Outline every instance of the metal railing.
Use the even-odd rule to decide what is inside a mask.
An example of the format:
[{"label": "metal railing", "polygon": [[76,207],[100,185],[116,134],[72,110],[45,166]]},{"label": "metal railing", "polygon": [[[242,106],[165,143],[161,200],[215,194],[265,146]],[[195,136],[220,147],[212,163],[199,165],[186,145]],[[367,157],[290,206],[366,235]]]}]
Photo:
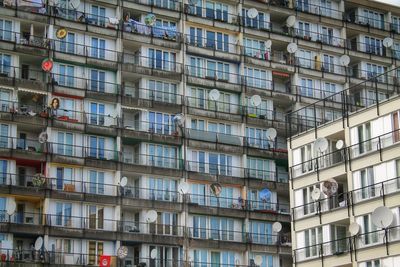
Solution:
[{"label": "metal railing", "polygon": [[150,166],[164,168],[173,169],[177,169],[181,170],[183,167],[183,160],[176,157],[167,157],[152,155],[142,154],[138,154],[131,152],[123,152],[122,155],[122,162],[129,164]]},{"label": "metal railing", "polygon": [[239,17],[237,14],[229,13],[228,10],[205,8],[201,6],[196,6],[189,4],[184,4],[184,12],[187,14],[212,20],[223,22],[231,24],[238,25],[239,23]]},{"label": "metal railing", "polygon": [[345,17],[347,21],[357,24],[365,26],[379,29],[389,31],[390,27],[390,23],[383,20],[371,18],[372,17],[367,17],[354,14],[345,14]]},{"label": "metal railing", "polygon": [[148,88],[141,88],[131,87],[126,85],[122,88],[124,89],[123,95],[127,97],[131,97],[136,98],[149,100],[154,101],[167,103],[180,105],[183,104],[183,95],[180,94],[172,91],[176,91],[177,90],[176,86],[174,89],[170,88],[167,90],[162,89],[164,88],[156,88],[152,89]]},{"label": "metal railing", "polygon": [[183,69],[182,68],[182,64],[175,61],[160,59],[162,58],[156,58],[156,56],[152,57],[147,57],[135,54],[132,54],[124,52],[122,56],[122,62],[126,64],[131,64],[153,69],[166,71],[170,72],[181,73]]},{"label": "metal railing", "polygon": [[308,30],[306,30],[298,28],[294,28],[293,32],[296,37],[301,38],[305,40],[317,42],[327,45],[343,48],[348,47],[348,40],[343,38],[332,35],[326,34],[320,32],[316,32]]},{"label": "metal railing", "polygon": [[182,39],[182,33],[178,32],[175,27],[164,27],[152,26],[148,26],[145,24],[137,21],[131,20],[123,23],[123,30],[124,32],[147,36],[175,42],[180,43]]},{"label": "metal railing", "polygon": [[242,80],[240,75],[236,73],[231,72],[222,70],[216,70],[218,63],[219,62],[215,62],[215,69],[209,68],[204,68],[196,66],[188,65],[185,66],[185,73],[189,76],[190,76],[212,80],[231,83],[236,84],[241,84]]},{"label": "metal railing", "polygon": [[330,62],[324,62],[322,56],[320,60],[316,59],[313,59],[297,57],[296,56],[295,61],[296,66],[308,69],[311,69],[319,71],[328,73],[332,73],[341,75],[345,75],[347,74],[346,69],[344,66]]},{"label": "metal railing", "polygon": [[126,1],[137,3],[137,4],[148,5],[154,7],[176,11],[180,11],[181,9],[182,2],[174,0],[128,0]]},{"label": "metal railing", "polygon": [[[229,40],[230,36],[228,35],[223,33],[213,32],[214,36],[215,37],[211,38],[195,36],[188,34],[185,35],[186,39],[186,44],[190,46],[196,47],[203,48],[216,51],[229,53],[234,54],[238,54],[239,52],[239,45],[235,43],[230,42]],[[227,35],[228,42],[227,40],[227,43],[224,39],[224,35]]]},{"label": "metal railing", "polygon": [[302,12],[314,14],[322,16],[329,17],[342,20],[343,16],[343,12],[339,10],[328,7],[326,7],[319,5],[311,4],[309,1],[305,2],[307,1],[296,0],[295,5],[295,9]]}]

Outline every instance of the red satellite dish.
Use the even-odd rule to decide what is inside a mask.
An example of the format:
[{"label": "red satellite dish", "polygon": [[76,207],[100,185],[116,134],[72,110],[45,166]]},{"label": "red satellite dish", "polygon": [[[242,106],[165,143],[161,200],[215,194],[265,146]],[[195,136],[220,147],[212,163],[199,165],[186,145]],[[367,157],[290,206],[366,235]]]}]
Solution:
[{"label": "red satellite dish", "polygon": [[47,58],[43,60],[42,63],[42,70],[46,72],[50,72],[52,70],[53,66],[53,61],[51,59]]}]

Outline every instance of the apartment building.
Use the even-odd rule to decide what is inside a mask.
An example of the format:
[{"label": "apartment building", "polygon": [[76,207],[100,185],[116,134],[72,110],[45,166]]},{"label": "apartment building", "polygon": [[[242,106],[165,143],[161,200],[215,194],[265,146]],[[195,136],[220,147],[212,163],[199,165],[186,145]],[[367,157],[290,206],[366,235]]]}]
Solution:
[{"label": "apartment building", "polygon": [[[302,116],[302,110],[296,110],[288,115],[290,136],[288,140],[290,171],[290,202],[292,218],[292,242],[294,266],[323,266],[396,267],[400,261],[400,194],[399,121],[400,103],[398,78],[400,73],[400,66],[389,71],[303,108],[320,109],[324,112],[337,111],[338,116],[320,120],[317,114],[307,117]],[[373,91],[370,97],[359,103],[359,90]],[[388,81],[385,89],[378,84],[384,79]],[[342,103],[338,102],[337,98],[341,98]],[[380,94],[386,95],[381,99]]]},{"label": "apartment building", "polygon": [[[24,264],[77,265],[112,266],[243,266],[284,267],[292,265],[288,154],[285,113],[332,95],[340,99],[342,90],[395,67],[400,57],[400,9],[364,1],[249,1],[99,0],[86,1],[70,0],[2,0],[0,10],[0,30],[1,172],[0,221],[1,261]],[[300,127],[307,127],[341,114],[333,109],[325,113],[319,108],[304,110],[299,116],[307,121]],[[375,103],[371,97],[376,91],[360,88],[356,108]],[[394,77],[380,76],[376,83],[381,90],[377,94],[382,101],[387,97],[387,85],[394,81]],[[315,121],[306,119],[317,113]],[[121,256],[121,246],[128,252]]]}]

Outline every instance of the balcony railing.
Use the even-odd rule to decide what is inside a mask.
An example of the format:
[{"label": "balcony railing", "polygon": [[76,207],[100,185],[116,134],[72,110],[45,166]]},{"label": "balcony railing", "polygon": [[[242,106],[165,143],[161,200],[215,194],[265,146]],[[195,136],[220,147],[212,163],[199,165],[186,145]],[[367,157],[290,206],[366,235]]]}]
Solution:
[{"label": "balcony railing", "polygon": [[124,22],[123,27],[124,32],[147,36],[175,42],[180,43],[182,39],[182,33],[178,32],[175,27],[168,27],[148,26],[141,22],[139,22],[131,19],[127,22]]},{"label": "balcony railing", "polygon": [[345,15],[347,20],[354,23],[365,26],[379,29],[388,31],[390,28],[390,23],[387,22],[382,19],[376,19],[369,17],[362,16],[353,14],[348,14],[346,15]]},{"label": "balcony railing", "polygon": [[205,18],[211,20],[223,22],[231,24],[238,25],[239,23],[239,17],[237,14],[229,13],[228,10],[217,9],[209,8],[205,8],[201,6],[196,6],[189,4],[184,4],[184,12],[187,14],[199,17]]},{"label": "balcony railing", "polygon": [[343,12],[339,10],[328,7],[326,7],[319,5],[312,4],[308,1],[305,1],[297,0],[295,4],[295,9],[302,12],[314,14],[322,16],[329,17],[336,19],[340,19],[341,20],[343,16]]},{"label": "balcony railing", "polygon": [[348,47],[348,43],[347,39],[342,38],[335,36],[318,32],[311,31],[298,28],[294,28],[294,33],[296,37],[304,39],[304,40],[318,42],[327,45],[343,48]]},{"label": "balcony railing", "polygon": [[386,56],[386,48],[382,45],[382,41],[380,45],[374,45],[369,43],[361,42],[351,42],[351,50],[357,51],[373,55],[380,56]]},{"label": "balcony railing", "polygon": [[172,169],[182,169],[183,163],[182,165],[183,160],[177,158],[171,157],[166,157],[153,155],[143,154],[136,154],[132,152],[123,152],[122,155],[122,160],[124,163],[136,165],[141,165],[158,167]]},{"label": "balcony railing", "polygon": [[144,5],[148,5],[154,7],[171,10],[176,11],[180,11],[181,9],[182,2],[174,0],[128,0],[126,1]]},{"label": "balcony railing", "polygon": [[204,38],[198,36],[194,36],[189,34],[186,35],[186,43],[187,45],[196,47],[203,48],[220,52],[224,52],[234,54],[238,54],[239,52],[239,46],[235,43],[233,43],[229,41],[230,37],[228,34],[227,39],[228,40],[224,40],[224,34],[216,32],[215,31],[213,39],[212,37],[208,38],[204,37]]},{"label": "balcony railing", "polygon": [[[241,84],[241,77],[239,74],[227,71],[210,68],[204,68],[196,66],[189,65],[185,65],[185,73],[190,76],[201,78],[204,78],[210,80],[225,82],[236,84]],[[218,63],[215,64],[218,65]]]},{"label": "balcony railing", "polygon": [[125,117],[123,121],[123,127],[127,129],[137,131],[151,133],[163,135],[171,135],[176,136],[180,133],[178,131],[179,129],[173,122],[169,123],[162,123],[154,121],[155,122],[143,121],[135,121],[127,120],[125,115]]},{"label": "balcony railing", "polygon": [[147,57],[134,54],[131,54],[124,52],[122,57],[123,59],[123,63],[127,64],[131,64],[139,66],[153,69],[166,71],[170,72],[181,73],[182,71],[182,64],[175,61],[160,59],[162,58],[152,57]]},{"label": "balcony railing", "polygon": [[324,62],[321,58],[320,60],[305,58],[299,57],[295,57],[296,66],[308,69],[311,69],[327,73],[332,73],[341,75],[345,75],[347,74],[346,69],[344,66],[332,63],[333,62]]},{"label": "balcony railing", "polygon": [[175,91],[176,91],[176,87],[172,88],[170,87],[171,85],[170,84],[168,89],[165,88],[165,86],[157,87],[153,89],[145,88],[137,88],[128,86],[124,86],[124,96],[137,98],[160,102],[162,102],[172,104],[176,104],[181,105],[183,102],[183,96]]}]

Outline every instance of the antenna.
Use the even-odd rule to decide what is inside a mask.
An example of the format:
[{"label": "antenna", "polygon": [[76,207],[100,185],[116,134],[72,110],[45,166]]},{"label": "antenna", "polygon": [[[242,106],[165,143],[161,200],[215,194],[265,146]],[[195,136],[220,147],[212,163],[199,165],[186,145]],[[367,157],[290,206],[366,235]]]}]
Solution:
[{"label": "antenna", "polygon": [[260,96],[258,95],[254,95],[250,98],[250,102],[252,106],[258,107],[261,103],[262,100]]},{"label": "antenna", "polygon": [[356,222],[352,222],[349,226],[349,231],[351,236],[354,236],[358,234],[360,230],[360,227],[358,223]]},{"label": "antenna", "polygon": [[295,53],[296,52],[298,48],[296,43],[289,43],[287,47],[287,51],[291,54]]},{"label": "antenna", "polygon": [[144,19],[145,24],[148,26],[153,26],[155,24],[156,20],[156,16],[154,14],[150,13],[146,15]]},{"label": "antenna", "polygon": [[125,177],[122,177],[120,181],[120,185],[121,187],[125,187],[127,185],[128,179],[128,178],[124,176]]},{"label": "antenna", "polygon": [[269,47],[270,49],[272,45],[272,41],[271,40],[267,40],[265,43],[265,48],[269,49]]},{"label": "antenna", "polygon": [[157,250],[156,249],[152,249],[150,253],[150,258],[152,259],[156,259],[157,257]]},{"label": "antenna", "polygon": [[146,222],[148,223],[152,223],[156,221],[158,216],[157,211],[153,210],[149,210],[146,215]]},{"label": "antenna", "polygon": [[80,4],[80,0],[69,0],[69,6],[73,9],[77,9]]},{"label": "antenna", "polygon": [[325,152],[328,148],[329,144],[327,139],[323,137],[316,139],[314,143],[314,149],[318,150],[321,153]]},{"label": "antenna", "polygon": [[213,89],[209,92],[209,96],[210,100],[215,101],[217,101],[219,99],[220,95],[219,89],[218,91],[217,89]]},{"label": "antenna", "polygon": [[339,60],[341,65],[344,66],[348,66],[350,62],[350,57],[347,55],[342,55]]},{"label": "antenna", "polygon": [[282,224],[279,222],[274,222],[272,225],[272,230],[277,233],[279,233],[282,229]]},{"label": "antenna", "polygon": [[108,18],[110,24],[113,25],[118,25],[119,23],[119,19],[117,18]]},{"label": "antenna", "polygon": [[122,246],[118,248],[117,253],[119,259],[123,259],[127,257],[128,253],[128,248],[126,246]]},{"label": "antenna", "polygon": [[222,190],[222,188],[221,184],[217,183],[213,183],[212,185],[211,183],[210,190],[217,198],[219,196]]},{"label": "antenna", "polygon": [[53,67],[53,62],[50,58],[46,58],[42,61],[41,66],[43,71],[47,72],[51,72],[51,71]]},{"label": "antenna", "polygon": [[266,136],[270,141],[271,139],[271,141],[275,139],[277,135],[277,132],[275,128],[270,128],[266,130]]},{"label": "antenna", "polygon": [[288,17],[286,21],[286,26],[289,27],[289,28],[294,26],[296,21],[296,17],[293,15],[292,15]]},{"label": "antenna", "polygon": [[43,244],[43,238],[39,236],[36,240],[34,246],[35,250],[40,250],[42,248]]},{"label": "antenna", "polygon": [[263,260],[261,255],[257,255],[254,259],[254,263],[259,266],[262,264]]},{"label": "antenna", "polygon": [[257,17],[258,15],[258,10],[254,8],[250,8],[247,13],[247,16],[251,19],[253,19]]},{"label": "antenna", "polygon": [[318,201],[320,199],[321,195],[321,190],[319,188],[315,188],[312,192],[311,194],[311,198],[315,201]]},{"label": "antenna", "polygon": [[386,37],[382,42],[383,46],[387,48],[388,48],[392,46],[393,46],[393,39],[389,37]]},{"label": "antenna", "polygon": [[327,180],[322,183],[322,190],[325,195],[329,197],[330,197],[336,194],[338,189],[338,184],[334,178]]},{"label": "antenna", "polygon": [[344,146],[344,141],[342,140],[338,140],[336,143],[336,148],[337,150],[341,150]]},{"label": "antenna", "polygon": [[182,194],[187,194],[189,191],[189,184],[186,182],[181,182],[178,186],[178,192],[180,192]]},{"label": "antenna", "polygon": [[12,215],[15,213],[16,207],[16,203],[14,199],[10,199],[10,201],[9,201],[7,206],[6,209],[7,214],[11,216]]},{"label": "antenna", "polygon": [[67,34],[67,30],[65,28],[61,28],[57,30],[56,33],[56,37],[59,39],[63,39],[65,38]]},{"label": "antenna", "polygon": [[269,201],[267,200],[270,199],[271,195],[271,191],[268,188],[264,188],[266,189],[261,190],[259,194],[260,199],[264,202],[265,202]]},{"label": "antenna", "polygon": [[385,206],[380,206],[373,211],[371,217],[372,223],[376,226],[382,228],[386,228],[392,224],[393,220],[393,213],[390,209]]},{"label": "antenna", "polygon": [[178,126],[183,127],[184,123],[184,114],[181,113],[176,115],[175,114],[174,121]]},{"label": "antenna", "polygon": [[46,132],[41,132],[39,135],[38,139],[39,143],[40,143],[42,144],[47,142],[48,138],[48,136]]}]

